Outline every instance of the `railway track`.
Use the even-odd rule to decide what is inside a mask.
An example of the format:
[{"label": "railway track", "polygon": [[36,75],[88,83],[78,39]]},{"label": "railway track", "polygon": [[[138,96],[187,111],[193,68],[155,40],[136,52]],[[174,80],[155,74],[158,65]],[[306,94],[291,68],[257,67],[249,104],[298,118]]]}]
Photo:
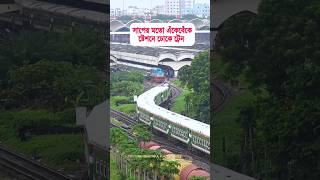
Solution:
[{"label": "railway track", "polygon": [[[230,95],[229,90],[224,86],[220,83],[216,82],[214,83],[213,84],[213,109],[214,113],[216,113],[220,111],[228,99]],[[181,94],[182,90],[179,88],[171,84],[170,86],[172,90],[171,91],[172,94],[170,100],[172,101]]]},{"label": "railway track", "polygon": [[230,95],[230,94],[227,88],[221,84],[217,82],[213,83],[213,109],[214,113],[216,113],[220,111],[228,99]]},{"label": "railway track", "polygon": [[121,121],[128,125],[130,125],[130,126],[135,124],[138,122],[135,119],[117,110],[113,109],[111,109],[111,117]]},{"label": "railway track", "polygon": [[[177,144],[176,141],[172,141],[162,136],[155,133],[154,132],[151,140],[161,145],[165,148],[175,153],[180,154],[186,155],[192,157],[193,161],[195,161],[195,164],[209,172],[210,170],[210,158],[208,157],[197,155],[197,152],[193,151],[186,151],[186,147],[182,145]],[[119,111],[112,109],[111,110],[111,117],[112,117],[122,122],[128,126],[128,127],[132,127],[133,125],[139,123],[135,119]],[[180,95],[182,91],[181,89],[171,84],[170,86],[172,90],[171,91],[171,96],[169,100],[173,101],[176,97]],[[110,126],[120,128],[126,131],[131,139],[134,138],[130,131],[130,130],[124,128],[113,124]]]},{"label": "railway track", "polygon": [[12,170],[18,174],[30,179],[35,180],[72,180],[72,178],[62,174],[58,172],[43,166],[37,162],[26,158],[18,154],[8,150],[2,147],[0,147],[0,162],[1,166],[5,167],[11,170]]},{"label": "railway track", "polygon": [[[154,132],[152,137],[151,140],[161,145],[167,149],[175,153],[180,154],[187,155],[191,157],[195,162],[195,164],[209,172],[210,170],[210,162],[209,157],[200,156],[196,154],[198,152],[191,151],[187,151],[186,153],[186,147],[183,147],[183,145],[180,145],[173,142],[166,138],[155,133]],[[131,117],[119,111],[111,109],[111,117],[113,117],[127,125],[128,127],[132,127],[133,125],[139,123]],[[134,138],[132,133],[129,130],[119,126],[111,123],[111,127],[117,127],[123,129],[128,134],[130,139]]]},{"label": "railway track", "polygon": [[[164,137],[154,134],[153,135],[150,141],[157,143],[166,149],[176,154],[180,154],[185,156],[190,158],[187,158],[193,160],[193,163],[207,171],[210,172],[210,163],[209,158],[204,158],[187,151],[187,153],[185,147],[182,147],[176,144],[174,144],[169,140],[168,140]],[[131,140],[135,140],[135,138],[131,131],[115,124],[111,123],[111,127],[114,127],[119,128],[125,131],[128,135],[128,136]]]},{"label": "railway track", "polygon": [[170,84],[171,90],[171,96],[170,100],[172,101],[173,100],[178,96],[181,94],[182,90],[174,85]]}]

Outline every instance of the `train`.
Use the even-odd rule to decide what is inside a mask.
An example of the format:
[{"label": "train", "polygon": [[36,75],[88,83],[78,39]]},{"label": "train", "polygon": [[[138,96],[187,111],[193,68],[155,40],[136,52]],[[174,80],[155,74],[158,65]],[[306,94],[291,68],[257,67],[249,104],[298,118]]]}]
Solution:
[{"label": "train", "polygon": [[155,87],[154,87],[137,97],[136,101],[137,103],[136,109],[138,120],[139,121],[175,139],[188,145],[188,147],[197,149],[207,154],[210,154],[210,125],[190,118],[168,110],[159,106],[162,103],[166,101],[170,98],[170,86],[168,83],[164,83]]},{"label": "train", "polygon": [[165,66],[161,67],[158,67],[150,69],[150,71],[148,73],[148,78],[152,81],[158,83],[162,83],[166,81],[166,79],[171,78],[175,77],[174,76],[174,71],[171,69]]},{"label": "train", "polygon": [[191,178],[192,176],[203,177],[207,179],[210,179],[210,175],[208,172],[201,168],[193,164],[190,158],[186,158],[181,155],[175,154],[168,150],[162,147],[158,144],[152,141],[148,141],[150,142],[140,142],[140,147],[144,149],[155,150],[161,150],[165,156],[165,160],[173,161],[177,161],[180,164],[179,169],[179,173],[175,175],[174,176],[174,180],[187,180]]},{"label": "train", "polygon": [[164,71],[162,70],[164,69],[158,68],[152,68],[148,74],[150,80],[157,83],[162,83],[168,78],[165,75]]}]

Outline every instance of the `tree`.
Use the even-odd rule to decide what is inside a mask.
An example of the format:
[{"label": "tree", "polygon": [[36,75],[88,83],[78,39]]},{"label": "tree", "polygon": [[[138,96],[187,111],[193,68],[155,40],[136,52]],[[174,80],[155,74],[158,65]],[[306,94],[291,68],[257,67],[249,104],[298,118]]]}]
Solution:
[{"label": "tree", "polygon": [[249,83],[250,90],[255,93],[257,98],[249,107],[241,107],[240,120],[246,140],[243,141],[243,151],[251,151],[249,156],[245,153],[246,161],[240,166],[260,179],[320,179],[319,171],[320,147],[318,146],[320,138],[315,129],[320,123],[319,116],[320,69],[319,62],[319,50],[318,46],[320,42],[319,27],[319,20],[320,7],[318,0],[289,0],[273,1],[263,0],[259,8],[258,16],[254,18],[243,17],[242,21],[237,16],[231,24],[225,24],[220,35],[220,51],[224,63],[228,65],[230,79],[238,78],[241,73]]},{"label": "tree", "polygon": [[106,64],[105,60],[106,54],[104,39],[96,32],[90,29],[81,28],[81,29],[71,32],[58,33],[54,32],[32,31],[25,30],[19,31],[19,34],[11,33],[6,42],[0,44],[0,55],[1,70],[0,74],[5,78],[8,71],[13,68],[20,67],[24,65],[33,64],[43,59],[49,59],[53,61],[63,61],[70,62],[73,64],[80,64],[93,66],[100,70],[105,70]]},{"label": "tree", "polygon": [[111,82],[113,83],[121,81],[128,81],[140,83],[143,83],[144,79],[144,75],[142,73],[133,71],[134,72],[121,71],[119,72],[115,72],[111,74]]},{"label": "tree", "polygon": [[161,179],[164,180],[168,180],[173,179],[173,175],[176,174],[177,174],[181,171],[179,170],[180,164],[176,161],[166,161],[166,160],[162,162],[160,168]]},{"label": "tree", "polygon": [[150,141],[151,137],[151,133],[149,132],[148,127],[144,124],[140,124],[142,123],[135,125],[134,125],[132,129],[133,134],[136,136],[138,143],[142,141],[145,143],[145,142]]},{"label": "tree", "polygon": [[192,117],[202,122],[209,123],[209,115],[210,111],[209,106],[209,66],[210,68],[209,53],[207,52],[202,52],[197,55],[192,62],[190,67],[186,66],[181,69],[179,73],[179,78],[183,85],[188,85],[186,86],[194,91],[189,95],[185,98],[186,103],[186,108],[184,108],[188,110],[188,116]]},{"label": "tree", "polygon": [[207,178],[205,177],[197,176],[193,176],[188,180],[207,180]]},{"label": "tree", "polygon": [[125,96],[132,97],[132,99],[134,95],[138,95],[142,93],[143,91],[143,86],[139,83],[137,83],[129,81],[119,81],[121,82],[116,82],[111,84],[111,95]]},{"label": "tree", "polygon": [[9,72],[9,77],[8,86],[6,90],[7,94],[3,94],[1,99],[8,98],[5,104],[5,107],[46,107],[54,110],[63,109],[67,107],[71,107],[82,102],[86,99],[86,105],[94,105],[99,102],[103,101],[106,93],[106,87],[103,78],[97,70],[93,68],[85,66],[73,66],[72,64],[65,62],[58,62],[46,60],[41,60],[36,63],[24,66],[16,69]]}]

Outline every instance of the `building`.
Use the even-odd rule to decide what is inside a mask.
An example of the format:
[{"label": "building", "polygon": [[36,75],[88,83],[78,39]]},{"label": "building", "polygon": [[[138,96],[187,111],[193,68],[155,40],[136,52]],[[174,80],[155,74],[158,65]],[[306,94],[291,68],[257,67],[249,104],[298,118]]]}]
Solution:
[{"label": "building", "polygon": [[110,18],[111,20],[116,19],[120,16],[122,15],[122,10],[119,8],[115,8],[117,9],[110,9]]},{"label": "building", "polygon": [[166,0],[165,3],[165,14],[168,15],[173,15],[177,17],[178,18],[179,18],[181,14],[180,13],[180,0]]},{"label": "building", "polygon": [[192,14],[193,10],[193,8],[194,0],[180,0],[180,9],[181,15]]},{"label": "building", "polygon": [[132,16],[137,16],[141,15],[141,10],[136,6],[128,6],[127,11],[127,15]]},{"label": "building", "polygon": [[161,15],[166,14],[165,9],[165,5],[157,5],[159,6],[155,6],[152,10],[153,11],[151,11],[153,15],[156,15],[161,14],[163,14]]},{"label": "building", "polygon": [[193,9],[193,14],[199,17],[205,18],[209,16],[210,14],[210,8],[208,4],[204,3],[196,3],[198,4],[194,4]]}]

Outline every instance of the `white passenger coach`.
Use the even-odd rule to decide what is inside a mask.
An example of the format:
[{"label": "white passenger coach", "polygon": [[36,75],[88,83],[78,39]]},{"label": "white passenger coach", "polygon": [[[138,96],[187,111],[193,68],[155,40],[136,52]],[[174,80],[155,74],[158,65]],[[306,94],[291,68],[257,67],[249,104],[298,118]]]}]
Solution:
[{"label": "white passenger coach", "polygon": [[168,110],[159,106],[163,102],[167,100],[170,96],[170,85],[166,83],[155,87],[138,96],[137,101],[137,112],[139,121],[140,121],[174,138],[195,148],[208,154],[210,154],[210,125],[190,118]]}]

